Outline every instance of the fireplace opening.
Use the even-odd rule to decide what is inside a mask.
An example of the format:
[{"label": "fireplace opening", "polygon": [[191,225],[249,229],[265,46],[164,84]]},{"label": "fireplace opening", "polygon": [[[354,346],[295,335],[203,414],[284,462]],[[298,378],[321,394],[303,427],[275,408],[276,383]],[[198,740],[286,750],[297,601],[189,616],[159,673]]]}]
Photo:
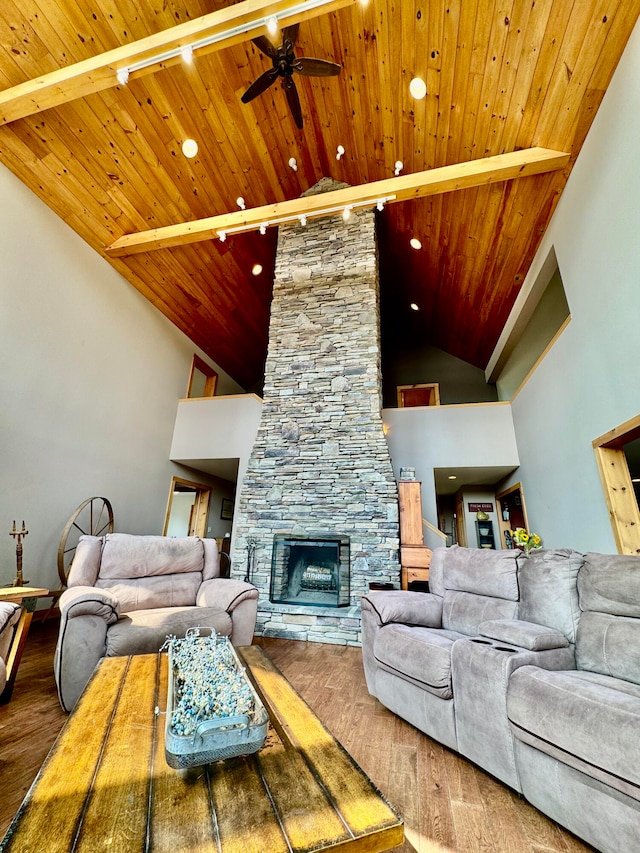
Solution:
[{"label": "fireplace opening", "polygon": [[270,591],[270,601],[277,603],[304,604],[320,606],[337,607],[349,605],[350,586],[349,582],[350,568],[349,537],[344,536],[300,538],[277,533],[273,543]]}]

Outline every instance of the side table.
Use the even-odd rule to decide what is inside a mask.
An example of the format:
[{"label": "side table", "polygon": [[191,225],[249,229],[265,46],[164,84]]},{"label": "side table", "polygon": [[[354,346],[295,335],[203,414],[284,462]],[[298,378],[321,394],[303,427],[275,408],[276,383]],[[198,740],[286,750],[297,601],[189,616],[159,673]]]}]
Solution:
[{"label": "side table", "polygon": [[7,675],[6,685],[0,696],[0,704],[6,704],[11,698],[19,664],[26,641],[29,629],[38,598],[50,596],[49,589],[31,587],[0,587],[0,600],[18,603],[23,607],[20,619],[16,627],[15,632],[6,661]]}]

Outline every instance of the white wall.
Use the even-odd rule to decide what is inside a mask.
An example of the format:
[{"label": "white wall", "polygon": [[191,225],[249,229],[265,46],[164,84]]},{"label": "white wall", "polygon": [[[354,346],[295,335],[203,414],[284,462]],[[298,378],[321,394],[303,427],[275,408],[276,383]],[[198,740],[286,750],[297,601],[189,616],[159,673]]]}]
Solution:
[{"label": "white wall", "polygon": [[640,132],[640,22],[633,34],[574,167],[555,214],[524,286],[530,288],[552,247],[555,251],[573,319],[512,405],[521,467],[511,480],[522,480],[531,528],[541,535],[546,547],[567,546],[582,550],[615,552],[614,541],[592,447],[593,439],[640,413]]},{"label": "white wall", "polygon": [[[172,460],[194,465],[193,460],[211,461],[215,460],[220,470],[224,470],[223,460],[237,460],[237,468],[233,467],[233,476],[236,482],[235,498],[238,499],[262,414],[262,399],[252,394],[188,400],[179,403],[170,454]],[[231,531],[231,522],[227,522],[227,529]]]},{"label": "white wall", "polygon": [[[426,407],[383,410],[382,415],[394,473],[398,479],[400,467],[415,467],[416,479],[421,481],[423,518],[437,526],[437,512],[434,468],[460,467],[464,468],[517,467],[519,462],[510,404],[481,405]],[[431,547],[441,546],[443,541],[425,529],[425,543]]]},{"label": "white wall", "polygon": [[[62,530],[70,514],[83,500],[96,494],[108,497],[113,503],[117,531],[161,534],[172,474],[194,479],[192,472],[168,461],[178,399],[185,395],[192,355],[199,350],[10,173],[0,165],[0,581],[10,581],[15,575],[15,544],[8,534],[13,519],[26,522],[29,533],[24,542],[24,575],[34,584],[57,588],[56,554]],[[239,387],[219,370],[222,387],[232,391]]]}]

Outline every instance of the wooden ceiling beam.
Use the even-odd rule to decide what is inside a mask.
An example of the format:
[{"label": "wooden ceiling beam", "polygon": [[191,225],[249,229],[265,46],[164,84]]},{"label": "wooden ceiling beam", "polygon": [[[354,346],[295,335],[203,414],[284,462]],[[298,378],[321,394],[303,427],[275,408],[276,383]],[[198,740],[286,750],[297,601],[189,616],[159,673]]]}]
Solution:
[{"label": "wooden ceiling beam", "polygon": [[[140,63],[152,62],[147,67],[129,72],[129,80],[181,62],[180,56],[162,59],[162,55],[196,44],[196,54],[220,50],[265,33],[265,21],[275,15],[280,26],[295,22],[301,22],[354,4],[357,0],[243,0],[238,3],[168,29],[26,82],[0,92],[0,126],[5,124],[118,85],[117,72]],[[211,43],[198,48],[197,43],[213,39]]]},{"label": "wooden ceiling beam", "polygon": [[382,180],[375,182],[220,215],[122,236],[106,249],[107,256],[118,257],[214,239],[223,234],[259,229],[261,225],[278,225],[284,220],[293,221],[302,216],[309,218],[325,215],[334,209],[340,210],[350,206],[374,205],[382,198],[388,203],[399,202],[538,174],[565,168],[569,162],[570,154],[542,148],[531,148],[523,150]]}]

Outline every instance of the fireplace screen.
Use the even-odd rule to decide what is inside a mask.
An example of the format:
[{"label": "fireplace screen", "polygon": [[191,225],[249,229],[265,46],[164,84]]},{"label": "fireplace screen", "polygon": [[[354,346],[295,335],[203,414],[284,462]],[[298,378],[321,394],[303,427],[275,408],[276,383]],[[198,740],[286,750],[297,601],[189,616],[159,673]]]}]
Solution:
[{"label": "fireplace screen", "polygon": [[274,537],[272,557],[270,596],[272,602],[340,607],[349,605],[350,586],[349,581],[350,568],[349,537],[305,538],[294,538],[287,535],[279,534]]}]

